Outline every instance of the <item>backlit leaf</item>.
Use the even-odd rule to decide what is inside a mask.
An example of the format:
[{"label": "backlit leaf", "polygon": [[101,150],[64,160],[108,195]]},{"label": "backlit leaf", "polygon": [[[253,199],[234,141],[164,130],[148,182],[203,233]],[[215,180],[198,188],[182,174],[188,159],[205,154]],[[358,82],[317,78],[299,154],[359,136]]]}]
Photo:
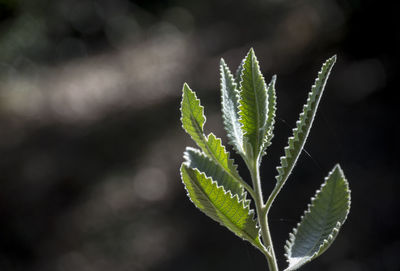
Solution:
[{"label": "backlit leaf", "polygon": [[190,168],[197,169],[201,172],[205,173],[206,176],[211,178],[218,183],[219,186],[223,186],[225,190],[230,191],[234,195],[238,195],[240,200],[241,199],[245,198],[243,186],[233,177],[226,172],[221,166],[217,164],[199,150],[193,148],[187,147],[185,153],[184,151],[184,156],[186,163]]},{"label": "backlit leaf", "polygon": [[220,73],[221,79],[220,79],[222,102],[222,113],[224,125],[227,135],[229,142],[239,154],[244,154],[243,145],[243,136],[241,128],[241,124],[239,121],[239,92],[235,80],[228,67],[223,59],[221,59],[220,68]]},{"label": "backlit leaf", "polygon": [[207,137],[204,134],[204,126],[206,119],[203,106],[201,106],[200,101],[196,96],[195,92],[192,91],[187,84],[184,84],[183,91],[183,96],[181,106],[181,117],[182,125],[185,130],[192,138],[204,153],[219,166],[238,183],[241,178],[237,170],[237,167],[232,159],[230,159],[229,154],[226,149],[222,144],[221,139],[215,137],[214,133],[210,133]]},{"label": "backlit leaf", "polygon": [[276,108],[276,95],[275,86],[276,78],[275,74],[272,78],[272,79],[267,88],[268,106],[267,116],[266,127],[266,134],[264,138],[263,146],[263,150],[264,152],[266,148],[272,144],[272,139],[274,135],[273,133],[274,129],[275,120]]},{"label": "backlit leaf", "polygon": [[237,195],[233,196],[230,192],[225,191],[223,187],[218,185],[215,181],[208,177],[197,169],[192,169],[185,162],[181,167],[181,176],[189,197],[196,207],[213,219],[226,227],[241,238],[248,241],[260,250],[263,250],[259,235],[259,229],[253,217],[254,213],[249,206],[249,201],[242,199],[241,201]]},{"label": "backlit leaf", "polygon": [[200,148],[203,148],[205,144],[204,134],[203,130],[206,119],[204,113],[204,109],[196,95],[189,87],[185,82],[183,89],[183,95],[181,105],[181,118],[182,126],[187,133],[191,136],[194,141],[198,144]]},{"label": "backlit leaf", "polygon": [[244,145],[247,156],[252,156],[251,159],[256,159],[261,151],[262,150],[264,138],[267,132],[267,114],[268,110],[267,89],[263,75],[261,73],[258,61],[252,48],[248,53],[243,64],[243,68],[241,72],[239,110],[240,108],[240,121],[245,139]]}]

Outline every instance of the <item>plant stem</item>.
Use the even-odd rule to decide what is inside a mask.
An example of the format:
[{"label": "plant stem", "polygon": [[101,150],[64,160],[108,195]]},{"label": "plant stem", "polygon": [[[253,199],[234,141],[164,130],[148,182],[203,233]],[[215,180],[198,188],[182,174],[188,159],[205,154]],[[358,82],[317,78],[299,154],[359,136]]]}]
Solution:
[{"label": "plant stem", "polygon": [[256,208],[258,222],[260,226],[262,238],[264,245],[268,251],[265,255],[268,261],[269,271],[279,271],[275,254],[271,237],[268,222],[268,213],[269,209],[264,204],[262,191],[260,177],[259,168],[260,162],[259,164],[259,158],[255,162],[250,165],[248,165],[250,170],[252,181],[256,196],[254,199]]},{"label": "plant stem", "polygon": [[263,241],[270,255],[266,255],[270,271],[279,271],[276,258],[270,233],[268,222],[267,212],[266,214],[259,218],[265,221],[263,226],[261,226]]}]

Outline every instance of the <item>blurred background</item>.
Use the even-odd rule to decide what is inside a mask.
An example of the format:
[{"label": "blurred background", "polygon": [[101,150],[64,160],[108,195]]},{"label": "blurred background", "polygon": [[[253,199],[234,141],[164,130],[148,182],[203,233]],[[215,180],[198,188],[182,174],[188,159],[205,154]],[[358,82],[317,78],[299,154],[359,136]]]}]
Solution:
[{"label": "blurred background", "polygon": [[[280,266],[286,267],[283,247],[289,231],[295,226],[311,197],[335,163],[340,162],[352,188],[352,209],[346,224],[328,252],[301,270],[400,270],[399,202],[398,151],[398,72],[400,33],[395,1],[383,3],[367,0],[250,0],[246,1],[128,0],[0,0],[0,270],[65,271],[113,270],[117,271],[208,270],[267,270],[266,260],[260,253],[197,210],[188,199],[179,176],[179,168],[185,146],[194,144],[181,128],[179,108],[182,84],[187,81],[202,100],[207,115],[206,132],[214,131],[226,143],[220,112],[218,61],[222,56],[234,71],[250,47],[254,48],[267,81],[277,73],[278,110],[275,137],[262,166],[262,176],[265,194],[272,189],[280,156],[323,61],[334,54],[339,56],[330,79],[306,147],[291,177],[272,208],[270,225]],[[243,163],[234,154],[242,176],[249,176]]]}]

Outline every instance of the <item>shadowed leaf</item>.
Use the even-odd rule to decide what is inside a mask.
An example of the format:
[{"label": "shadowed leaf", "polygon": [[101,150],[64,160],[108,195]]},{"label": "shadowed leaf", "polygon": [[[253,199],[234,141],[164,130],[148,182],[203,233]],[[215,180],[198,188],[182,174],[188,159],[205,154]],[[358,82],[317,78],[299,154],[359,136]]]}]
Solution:
[{"label": "shadowed leaf", "polygon": [[296,128],[293,129],[293,136],[288,139],[288,144],[285,148],[285,156],[281,157],[281,164],[278,168],[277,166],[278,176],[276,176],[277,183],[275,189],[281,189],[291,172],[303,148],[313,123],[314,118],[321,98],[328,78],[331,70],[336,60],[336,56],[333,56],[324,63],[310,92],[306,103],[303,108],[298,121],[296,123]]},{"label": "shadowed leaf", "polygon": [[285,271],[295,270],[310,261],[321,255],[333,242],[337,235],[340,228],[346,219],[350,209],[350,192],[347,181],[339,165],[336,165],[325,180],[320,189],[316,194],[297,227],[290,236],[290,238],[285,247],[287,254],[286,256],[289,266]]}]

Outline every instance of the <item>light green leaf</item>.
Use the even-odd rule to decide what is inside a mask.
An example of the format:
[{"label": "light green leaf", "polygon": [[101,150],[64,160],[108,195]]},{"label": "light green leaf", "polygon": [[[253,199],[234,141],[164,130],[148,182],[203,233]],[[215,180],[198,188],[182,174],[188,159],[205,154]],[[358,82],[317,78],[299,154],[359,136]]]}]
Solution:
[{"label": "light green leaf", "polygon": [[254,211],[249,209],[249,201],[242,199],[241,201],[237,195],[233,196],[230,192],[225,191],[223,187],[218,185],[215,181],[208,177],[197,169],[193,169],[184,163],[181,167],[181,176],[189,197],[196,207],[213,219],[226,227],[238,236],[254,245],[254,246],[262,251],[265,249],[261,243],[259,235],[259,229],[254,218]]},{"label": "light green leaf", "polygon": [[203,130],[206,119],[204,115],[204,109],[196,95],[189,87],[185,82],[183,89],[183,95],[181,105],[181,118],[182,126],[184,129],[192,138],[199,146],[201,148],[203,148],[205,144],[205,138]]},{"label": "light green leaf", "polygon": [[204,115],[204,108],[201,106],[200,101],[196,96],[195,92],[192,91],[187,84],[184,84],[183,91],[183,96],[181,106],[181,117],[182,125],[185,130],[192,138],[204,153],[212,160],[223,169],[226,173],[239,182],[244,182],[241,178],[237,170],[237,166],[235,165],[233,160],[229,158],[229,154],[222,144],[221,139],[215,137],[214,133],[210,133],[207,138],[204,134],[204,126],[206,119]]},{"label": "light green leaf", "polygon": [[266,134],[264,138],[263,149],[264,152],[266,148],[272,144],[272,139],[274,135],[273,133],[274,129],[275,120],[276,112],[276,93],[275,88],[276,76],[275,74],[272,78],[272,79],[267,88],[268,105],[266,129]]},{"label": "light green leaf", "polygon": [[245,59],[243,66],[242,73],[241,71],[239,110],[240,108],[240,124],[241,122],[245,141],[244,145],[247,157],[255,160],[262,150],[264,138],[267,132],[266,126],[267,122],[268,103],[267,98],[267,88],[263,77],[260,70],[259,64],[253,49],[250,50]]},{"label": "light green leaf", "polygon": [[278,176],[276,176],[277,182],[275,190],[281,188],[286,181],[292,170],[304,146],[310,130],[321,98],[328,78],[332,68],[336,60],[336,56],[333,56],[324,63],[312,88],[308,96],[306,104],[304,105],[302,113],[300,115],[299,119],[296,123],[296,128],[293,129],[293,136],[288,139],[288,146],[285,147],[285,156],[281,158],[281,165],[277,168]]},{"label": "light green leaf", "polygon": [[290,239],[285,247],[287,253],[286,255],[289,265],[286,271],[296,270],[304,264],[314,259],[322,254],[333,242],[340,228],[346,219],[350,209],[350,192],[348,183],[339,165],[336,165],[325,180],[320,189],[316,194],[297,227],[290,236]]},{"label": "light green leaf", "polygon": [[187,147],[184,153],[184,157],[186,161],[186,165],[193,169],[197,169],[201,172],[205,173],[206,176],[211,178],[218,183],[219,186],[223,186],[226,191],[230,191],[234,195],[238,195],[240,200],[241,199],[245,198],[245,195],[243,187],[237,180],[226,172],[224,168],[217,164],[199,150],[193,148]]},{"label": "light green leaf", "polygon": [[214,134],[210,133],[206,139],[206,145],[204,149],[202,149],[204,153],[220,166],[230,175],[234,178],[238,180],[242,180],[237,170],[237,165],[234,164],[234,160],[229,158],[229,152],[227,152],[225,146],[223,146],[220,138],[216,138]]},{"label": "light green leaf", "polygon": [[220,73],[221,79],[220,79],[222,102],[222,111],[224,126],[228,136],[229,142],[239,154],[244,155],[243,144],[243,136],[241,128],[241,124],[239,121],[239,92],[235,80],[228,67],[223,59],[221,59],[220,66]]}]

